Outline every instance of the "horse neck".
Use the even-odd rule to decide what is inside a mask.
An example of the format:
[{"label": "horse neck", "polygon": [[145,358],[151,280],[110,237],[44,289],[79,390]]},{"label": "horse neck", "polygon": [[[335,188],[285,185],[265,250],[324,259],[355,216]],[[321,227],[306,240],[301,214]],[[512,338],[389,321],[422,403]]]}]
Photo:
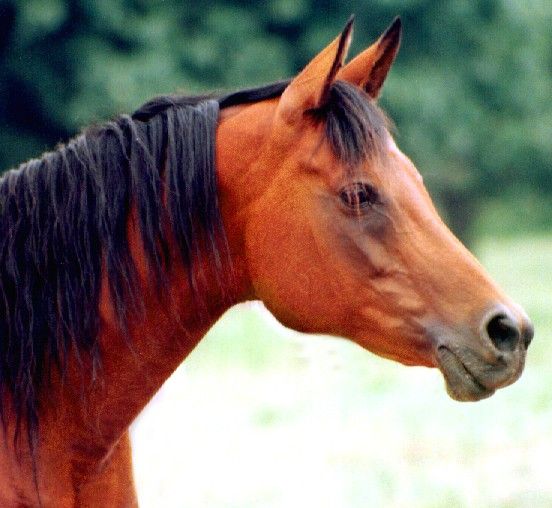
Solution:
[{"label": "horse neck", "polygon": [[[220,206],[231,260],[231,272],[217,273],[206,246],[199,242],[199,252],[193,265],[193,277],[197,282],[195,291],[189,286],[187,268],[180,264],[176,246],[170,246],[175,260],[168,276],[167,291],[164,297],[149,276],[149,270],[142,251],[135,210],[131,215],[128,228],[129,240],[141,283],[143,314],[138,318],[129,320],[127,332],[122,332],[110,299],[107,279],[104,274],[100,299],[101,333],[99,341],[103,361],[96,381],[86,397],[86,404],[82,404],[78,389],[72,394],[74,405],[80,404],[79,419],[83,435],[109,443],[114,443],[166,380],[182,362],[224,312],[236,303],[253,298],[243,243],[244,213],[245,203],[237,189],[250,189],[254,182],[246,180],[251,177],[249,169],[256,156],[252,147],[259,146],[259,141],[269,124],[267,120],[259,125],[259,118],[268,118],[271,105],[249,106],[239,106],[223,111],[217,130],[217,164]],[[76,362],[73,374],[75,381],[83,377]]]},{"label": "horse neck", "polygon": [[[220,207],[232,264],[231,275],[218,273],[213,264],[209,249],[199,240],[193,267],[194,280],[198,281],[195,291],[190,287],[187,268],[181,263],[177,245],[169,245],[173,261],[167,277],[166,292],[162,292],[152,279],[143,249],[136,209],[132,209],[128,224],[128,238],[131,254],[137,268],[143,311],[127,320],[126,330],[121,327],[111,298],[108,278],[104,265],[99,304],[100,331],[98,345],[101,355],[101,366],[96,370],[91,358],[73,351],[69,353],[66,372],[62,378],[53,371],[51,380],[40,395],[39,438],[37,453],[40,486],[60,483],[59,471],[70,476],[76,485],[93,472],[100,470],[109,458],[114,456],[118,442],[124,442],[128,427],[166,380],[182,362],[224,312],[236,303],[255,297],[248,274],[243,237],[248,199],[254,195],[257,182],[251,169],[256,155],[254,150],[270,123],[266,105],[251,105],[223,111],[217,130],[217,162]],[[0,453],[0,476],[6,476],[11,470],[20,473],[22,466],[14,449],[7,458]],[[30,459],[22,489],[34,496]],[[15,418],[9,418],[7,436],[12,435]],[[125,468],[131,467],[127,456]]]},{"label": "horse neck", "polygon": [[[235,255],[244,252],[239,246],[239,240],[244,238],[243,230],[247,216],[248,207],[264,189],[271,176],[268,172],[269,168],[262,167],[257,163],[262,157],[267,138],[270,134],[278,99],[271,99],[251,104],[231,107],[221,111],[221,117],[217,131],[217,174],[219,189],[219,196],[224,222],[231,246],[235,247]],[[233,245],[233,240],[238,246]]]}]

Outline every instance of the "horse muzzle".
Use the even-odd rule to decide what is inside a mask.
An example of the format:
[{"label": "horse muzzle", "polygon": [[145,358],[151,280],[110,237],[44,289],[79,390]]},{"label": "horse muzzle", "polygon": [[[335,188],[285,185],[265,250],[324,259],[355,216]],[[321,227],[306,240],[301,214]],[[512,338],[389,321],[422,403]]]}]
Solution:
[{"label": "horse muzzle", "polygon": [[510,385],[520,377],[524,367],[527,349],[533,337],[534,332],[532,324],[522,312],[518,318],[505,306],[501,305],[496,307],[485,316],[477,334],[463,334],[440,331],[437,337],[435,355],[436,362],[444,377],[448,394],[454,399],[460,401],[476,401],[492,396],[497,389]]}]

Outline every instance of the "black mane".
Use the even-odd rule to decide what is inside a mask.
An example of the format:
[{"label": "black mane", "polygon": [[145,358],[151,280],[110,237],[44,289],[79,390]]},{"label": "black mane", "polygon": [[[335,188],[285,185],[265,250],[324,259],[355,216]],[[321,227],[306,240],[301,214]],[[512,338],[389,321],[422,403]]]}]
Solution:
[{"label": "black mane", "polygon": [[[282,82],[221,96],[184,97],[180,96],[160,97],[148,102],[130,116],[124,115],[102,126],[92,128],[57,149],[6,173],[0,180],[0,384],[3,392],[11,395],[17,415],[17,429],[22,420],[27,421],[30,439],[38,425],[38,394],[53,366],[63,371],[69,351],[91,356],[94,366],[100,363],[100,354],[97,341],[99,329],[98,307],[102,269],[106,270],[111,298],[121,326],[140,308],[136,270],[128,247],[126,226],[132,203],[137,208],[140,233],[150,271],[161,286],[169,260],[166,224],[177,242],[183,263],[189,268],[196,253],[198,233],[204,235],[218,269],[224,269],[218,239],[225,238],[217,198],[215,158],[215,133],[220,108],[250,103],[279,96],[290,81]],[[358,163],[377,143],[385,124],[384,117],[359,89],[338,81],[333,85],[329,104],[315,115],[324,117],[327,137],[337,156],[349,163]],[[166,208],[161,197],[165,192],[168,197]],[[195,286],[189,269],[190,285]]]}]

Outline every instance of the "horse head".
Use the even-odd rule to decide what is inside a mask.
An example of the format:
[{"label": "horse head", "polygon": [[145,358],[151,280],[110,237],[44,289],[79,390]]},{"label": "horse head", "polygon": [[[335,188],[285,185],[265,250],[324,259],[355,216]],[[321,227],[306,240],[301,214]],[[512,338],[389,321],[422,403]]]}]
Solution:
[{"label": "horse head", "polygon": [[[410,365],[438,367],[444,375],[449,395],[458,400],[480,400],[520,377],[533,328],[524,311],[500,290],[473,256],[442,222],[414,164],[399,150],[390,132],[389,124],[376,101],[399,48],[402,27],[398,18],[376,42],[344,65],[352,31],[352,22],[291,81],[279,97],[223,114],[217,146],[222,209],[233,252],[239,252],[250,287],[250,298],[259,298],[284,325],[303,332],[345,336],[378,355]],[[238,148],[236,138],[247,146],[247,150]],[[232,130],[234,142],[226,134]]]}]

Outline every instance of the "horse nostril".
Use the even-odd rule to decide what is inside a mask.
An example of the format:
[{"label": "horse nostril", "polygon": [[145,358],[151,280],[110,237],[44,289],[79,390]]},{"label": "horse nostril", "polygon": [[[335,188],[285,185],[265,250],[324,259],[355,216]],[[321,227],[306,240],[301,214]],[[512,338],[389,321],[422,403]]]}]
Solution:
[{"label": "horse nostril", "polygon": [[488,336],[496,348],[501,351],[514,351],[517,347],[520,341],[521,334],[518,326],[510,317],[502,313],[491,318],[488,323],[486,329]]},{"label": "horse nostril", "polygon": [[529,349],[528,348],[531,343],[534,336],[534,327],[531,322],[527,322],[524,327],[522,335],[522,339],[525,349]]}]

